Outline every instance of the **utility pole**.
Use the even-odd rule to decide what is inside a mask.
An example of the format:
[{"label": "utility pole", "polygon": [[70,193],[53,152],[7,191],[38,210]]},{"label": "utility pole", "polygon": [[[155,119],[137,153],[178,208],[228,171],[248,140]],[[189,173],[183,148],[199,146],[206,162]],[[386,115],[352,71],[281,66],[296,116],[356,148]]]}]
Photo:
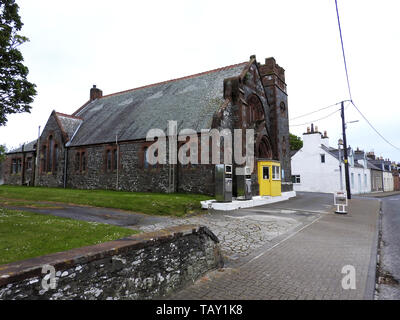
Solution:
[{"label": "utility pole", "polygon": [[342,101],[341,104],[341,112],[342,124],[343,140],[344,154],[345,174],[345,178],[347,194],[347,199],[351,199],[351,193],[349,177],[349,173],[348,158],[347,149],[346,132],[346,128],[344,112],[344,101]]}]

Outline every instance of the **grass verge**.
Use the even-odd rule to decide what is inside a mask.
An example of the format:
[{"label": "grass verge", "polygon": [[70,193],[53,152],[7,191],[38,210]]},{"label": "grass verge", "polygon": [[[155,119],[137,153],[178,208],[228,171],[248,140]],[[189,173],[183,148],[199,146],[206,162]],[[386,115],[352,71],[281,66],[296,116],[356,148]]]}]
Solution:
[{"label": "grass verge", "polygon": [[125,237],[139,232],[138,231],[110,225],[91,222],[80,221],[53,216],[21,211],[5,209],[0,207],[0,265],[43,255],[72,249],[84,246],[92,245]]},{"label": "grass verge", "polygon": [[120,209],[147,214],[163,215],[182,216],[189,213],[194,213],[201,210],[201,206],[200,201],[206,200],[210,198],[209,196],[193,194],[183,194],[177,193],[169,194],[157,193],[129,192],[106,190],[86,190],[57,188],[37,187],[9,186],[4,185],[0,187],[0,197],[3,202],[12,199],[22,199],[26,201],[45,201],[67,203]]}]

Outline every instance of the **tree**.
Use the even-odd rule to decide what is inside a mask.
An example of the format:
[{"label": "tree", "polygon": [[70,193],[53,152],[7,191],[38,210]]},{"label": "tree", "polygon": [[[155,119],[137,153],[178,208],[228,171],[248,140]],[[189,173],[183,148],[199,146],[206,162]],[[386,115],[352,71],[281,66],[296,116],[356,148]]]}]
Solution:
[{"label": "tree", "polygon": [[26,79],[29,72],[28,68],[23,63],[23,57],[18,47],[29,39],[18,34],[23,25],[20,17],[18,13],[19,7],[14,0],[1,0],[0,3],[0,126],[5,125],[7,121],[7,114],[26,112],[30,112],[31,106],[30,106],[36,93],[35,84],[31,83]]},{"label": "tree", "polygon": [[290,133],[290,150],[300,150],[303,146],[303,142],[300,137],[299,137],[295,135]]},{"label": "tree", "polygon": [[6,157],[6,154],[7,150],[5,146],[4,145],[0,145],[0,163],[4,161]]}]

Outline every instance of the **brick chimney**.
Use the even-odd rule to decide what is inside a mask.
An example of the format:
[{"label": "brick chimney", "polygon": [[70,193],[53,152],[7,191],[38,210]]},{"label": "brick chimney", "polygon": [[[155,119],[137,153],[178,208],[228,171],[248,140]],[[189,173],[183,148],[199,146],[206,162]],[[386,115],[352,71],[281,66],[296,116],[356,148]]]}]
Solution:
[{"label": "brick chimney", "polygon": [[102,90],[101,90],[97,88],[96,89],[96,85],[93,85],[93,88],[90,89],[90,101],[92,101],[98,99],[102,97]]}]

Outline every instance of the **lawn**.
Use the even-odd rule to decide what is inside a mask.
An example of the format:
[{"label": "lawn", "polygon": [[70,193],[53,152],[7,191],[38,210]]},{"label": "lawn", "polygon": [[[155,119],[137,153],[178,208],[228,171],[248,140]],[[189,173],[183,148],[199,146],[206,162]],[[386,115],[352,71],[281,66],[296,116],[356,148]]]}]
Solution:
[{"label": "lawn", "polygon": [[21,200],[27,201],[31,204],[36,201],[43,201],[58,202],[99,207],[114,208],[147,214],[164,215],[182,216],[186,214],[201,211],[201,206],[200,202],[211,198],[203,195],[174,193],[170,194],[157,193],[127,192],[107,190],[85,190],[56,188],[38,187],[8,186],[2,185],[0,188],[0,203]]},{"label": "lawn", "polygon": [[92,245],[125,237],[139,232],[138,231],[110,225],[91,222],[80,221],[53,216],[13,210],[6,209],[0,207],[0,265],[56,252],[63,251],[88,245]]}]

